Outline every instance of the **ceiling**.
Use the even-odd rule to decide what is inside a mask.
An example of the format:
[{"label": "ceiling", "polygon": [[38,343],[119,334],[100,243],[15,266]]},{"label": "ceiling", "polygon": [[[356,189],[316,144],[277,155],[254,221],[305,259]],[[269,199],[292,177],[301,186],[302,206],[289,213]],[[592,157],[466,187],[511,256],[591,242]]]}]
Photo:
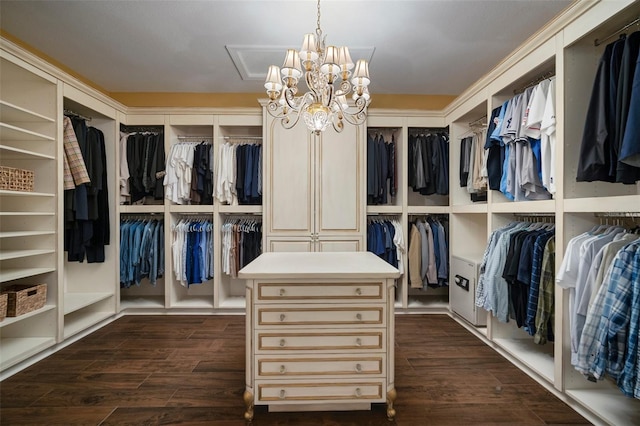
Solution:
[{"label": "ceiling", "polygon": [[[269,64],[281,65],[286,48],[300,48],[304,34],[316,31],[316,0],[279,1],[237,0],[128,1],[86,0],[26,1],[0,0],[0,26],[2,30],[44,53],[109,92],[155,92],[262,93],[264,75]],[[500,61],[569,5],[572,0],[324,0],[321,4],[321,26],[328,44],[349,45],[354,60],[370,56],[371,93],[387,94],[457,95],[489,71]]]}]

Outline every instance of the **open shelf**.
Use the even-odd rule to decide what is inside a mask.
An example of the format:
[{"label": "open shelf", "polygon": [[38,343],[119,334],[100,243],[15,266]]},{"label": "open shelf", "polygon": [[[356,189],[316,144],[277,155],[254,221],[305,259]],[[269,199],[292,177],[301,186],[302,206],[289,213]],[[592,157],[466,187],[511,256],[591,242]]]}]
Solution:
[{"label": "open shelf", "polygon": [[4,141],[48,141],[52,142],[55,141],[55,138],[50,136],[22,128],[6,123],[0,122],[0,139]]},{"label": "open shelf", "polygon": [[81,332],[94,325],[113,316],[114,312],[102,311],[96,311],[92,312],[84,312],[76,318],[73,313],[65,317],[64,332],[63,338],[66,339],[80,332]]},{"label": "open shelf", "polygon": [[612,385],[609,389],[603,389],[599,387],[596,389],[565,389],[567,395],[579,403],[588,410],[611,425],[636,425],[640,424],[640,400],[628,398],[621,394],[619,390]]},{"label": "open shelf", "polygon": [[2,156],[6,159],[24,159],[24,156],[29,156],[44,159],[51,160],[55,160],[55,156],[44,154],[30,150],[28,150],[17,148],[0,143],[0,151],[2,151]]},{"label": "open shelf", "polygon": [[51,249],[33,249],[29,250],[0,250],[0,261],[3,260],[26,258],[39,255],[55,253],[55,251]]},{"label": "open shelf", "polygon": [[0,239],[9,238],[18,238],[36,236],[55,235],[55,231],[45,230],[43,231],[18,231],[0,232]]},{"label": "open shelf", "polygon": [[24,122],[43,121],[52,123],[56,123],[54,118],[47,117],[41,114],[19,106],[3,100],[0,100],[0,121],[5,122]]},{"label": "open shelf", "polygon": [[500,347],[524,364],[530,369],[553,384],[554,380],[554,367],[553,344],[542,345],[538,345],[533,342],[533,337],[528,339],[524,338],[520,339],[508,338],[494,338],[493,341]]},{"label": "open shelf", "polygon": [[0,328],[8,326],[29,318],[33,317],[52,310],[55,309],[55,305],[47,304],[41,308],[24,314],[17,317],[5,317],[4,320],[0,321]]},{"label": "open shelf", "polygon": [[27,267],[23,268],[19,268],[3,269],[0,278],[0,282],[6,282],[15,280],[39,275],[55,271],[57,269],[53,268],[44,267],[38,268],[30,268]]},{"label": "open shelf", "polygon": [[1,369],[4,370],[56,344],[54,337],[21,337],[19,338],[2,338],[1,340],[2,346],[1,355]]},{"label": "open shelf", "polygon": [[111,297],[113,297],[112,293],[77,293],[65,293],[64,298],[64,314],[66,315]]},{"label": "open shelf", "polygon": [[0,196],[7,196],[30,197],[55,197],[55,194],[51,193],[37,192],[15,191],[5,190],[0,190]]}]

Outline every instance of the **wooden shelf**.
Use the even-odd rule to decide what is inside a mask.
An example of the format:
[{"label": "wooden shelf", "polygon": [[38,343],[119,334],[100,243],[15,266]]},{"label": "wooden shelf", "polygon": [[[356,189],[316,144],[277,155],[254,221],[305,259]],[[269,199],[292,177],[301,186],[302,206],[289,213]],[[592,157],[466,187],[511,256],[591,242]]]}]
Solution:
[{"label": "wooden shelf", "polygon": [[549,343],[546,345],[539,345],[535,344],[532,338],[513,339],[505,338],[494,338],[493,342],[524,364],[530,369],[551,383],[554,383],[554,367],[553,344]]},{"label": "wooden shelf", "polygon": [[552,200],[529,201],[509,202],[495,202],[491,204],[490,209],[493,213],[555,213],[556,209],[556,201],[552,199]]},{"label": "wooden shelf", "polygon": [[408,214],[447,214],[451,211],[449,206],[408,206]]},{"label": "wooden shelf", "polygon": [[67,339],[72,336],[87,329],[96,324],[113,316],[114,312],[100,311],[90,312],[73,319],[65,318],[65,323],[64,327],[63,338]]},{"label": "wooden shelf", "polygon": [[3,269],[0,275],[0,282],[7,282],[22,278],[26,278],[52,272],[56,270],[55,268],[17,268],[13,269]]},{"label": "wooden shelf", "polygon": [[169,209],[172,213],[200,213],[204,214],[207,213],[213,215],[213,205],[171,205]]},{"label": "wooden shelf", "polygon": [[25,129],[6,123],[0,122],[0,139],[4,141],[48,141],[52,142],[56,140],[54,137],[49,136],[39,133]]},{"label": "wooden shelf", "polygon": [[564,199],[564,211],[567,213],[595,212],[636,212],[640,211],[640,195],[629,195],[625,196],[598,197],[571,199]]},{"label": "wooden shelf", "polygon": [[386,205],[369,205],[366,209],[368,215],[373,214],[377,214],[402,215],[402,206]]},{"label": "wooden shelf", "polygon": [[46,349],[55,345],[55,338],[51,337],[22,337],[20,338],[4,338],[0,339],[2,346],[0,350],[1,369],[4,370]]},{"label": "wooden shelf", "polygon": [[79,293],[64,293],[64,315],[66,315],[96,303],[114,296],[114,294],[105,292],[101,293]]},{"label": "wooden shelf", "polygon": [[635,400],[624,396],[618,388],[613,384],[606,389],[601,386],[596,387],[594,383],[594,389],[566,389],[565,393],[607,423],[613,425],[636,425],[640,424],[640,400]]},{"label": "wooden shelf", "polygon": [[159,213],[164,213],[164,209],[165,209],[163,204],[156,205],[120,205],[120,213],[131,214],[138,214]]},{"label": "wooden shelf", "polygon": [[241,214],[262,214],[262,205],[237,205],[233,206],[229,205],[221,205],[217,208],[220,213]]},{"label": "wooden shelf", "polygon": [[2,157],[6,159],[24,159],[25,156],[32,157],[49,160],[55,160],[55,156],[40,153],[30,150],[21,149],[6,145],[0,144],[0,151],[2,151]]},{"label": "wooden shelf", "polygon": [[36,316],[51,310],[55,309],[55,305],[51,304],[47,304],[41,308],[24,314],[17,317],[5,317],[3,321],[0,321],[0,328],[8,326],[16,323],[31,317]]},{"label": "wooden shelf", "polygon": [[55,231],[10,231],[6,232],[0,232],[0,239],[9,238],[16,238],[36,236],[55,235]]},{"label": "wooden shelf", "polygon": [[0,190],[0,196],[7,196],[30,197],[55,197],[55,194],[53,193],[36,192],[16,191],[4,190]]},{"label": "wooden shelf", "polygon": [[43,115],[0,99],[0,121],[5,122],[40,122],[44,121],[46,122],[55,123],[55,119]]},{"label": "wooden shelf", "polygon": [[4,260],[24,258],[36,256],[46,254],[52,254],[56,252],[52,249],[32,249],[30,250],[4,250],[0,251],[0,261]]},{"label": "wooden shelf", "polygon": [[476,203],[478,204],[459,205],[455,205],[451,207],[452,213],[488,213],[488,205],[485,203]]}]

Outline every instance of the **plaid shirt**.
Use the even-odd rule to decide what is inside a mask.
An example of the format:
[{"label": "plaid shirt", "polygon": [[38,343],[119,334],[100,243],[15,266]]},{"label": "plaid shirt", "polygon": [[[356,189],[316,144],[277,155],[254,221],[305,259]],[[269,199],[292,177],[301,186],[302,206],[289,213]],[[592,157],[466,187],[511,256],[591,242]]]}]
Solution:
[{"label": "plaid shirt", "polygon": [[529,291],[529,295],[527,307],[527,314],[524,329],[533,337],[536,333],[535,318],[536,318],[538,303],[541,278],[544,249],[549,239],[554,235],[554,231],[547,232],[537,237],[534,244],[534,249],[532,258],[532,268]]},{"label": "plaid shirt", "polygon": [[90,179],[86,167],[73,127],[71,120],[65,116],[63,120],[63,142],[64,154],[63,158],[64,176],[64,190],[73,189],[81,184],[90,183]]},{"label": "plaid shirt", "polygon": [[627,336],[626,325],[631,317],[638,316],[632,311],[640,309],[640,305],[631,306],[633,289],[637,286],[640,279],[640,266],[634,258],[639,254],[640,241],[636,241],[627,245],[620,250],[608,270],[604,281],[597,294],[593,304],[589,309],[579,348],[576,369],[585,374],[601,380],[607,372],[612,378],[617,379],[623,368],[627,341],[638,340],[638,323],[629,326],[629,336]]},{"label": "plaid shirt", "polygon": [[[535,320],[536,333],[534,337],[534,342],[538,344],[547,344],[548,330],[553,329],[554,321],[555,266],[555,237],[551,237],[546,243],[543,256],[542,267],[542,274],[540,284],[540,296],[538,302]],[[550,341],[552,336],[548,336]]]}]

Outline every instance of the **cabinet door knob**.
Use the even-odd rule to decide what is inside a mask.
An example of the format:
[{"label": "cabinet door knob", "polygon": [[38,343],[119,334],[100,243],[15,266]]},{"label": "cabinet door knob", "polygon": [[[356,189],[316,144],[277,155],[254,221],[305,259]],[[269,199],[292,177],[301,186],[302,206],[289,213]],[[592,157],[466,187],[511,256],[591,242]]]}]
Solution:
[{"label": "cabinet door knob", "polygon": [[280,314],[280,321],[284,321],[285,319],[285,314]]},{"label": "cabinet door knob", "polygon": [[284,347],[285,345],[285,339],[281,339],[279,343],[281,347]]},{"label": "cabinet door knob", "polygon": [[356,313],[356,319],[360,321],[361,319],[362,321],[362,316],[359,312],[357,315]]},{"label": "cabinet door knob", "polygon": [[356,295],[360,296],[362,294],[362,290],[359,288],[357,288],[356,291]]},{"label": "cabinet door knob", "polygon": [[279,294],[280,296],[284,296],[285,294],[285,288],[284,290],[283,288],[279,290]]},{"label": "cabinet door knob", "polygon": [[280,373],[283,374],[285,373],[285,367],[286,366],[282,365],[280,367]]},{"label": "cabinet door knob", "polygon": [[357,363],[359,364],[356,364],[356,370],[357,372],[361,372],[362,371],[362,367],[361,364]]},{"label": "cabinet door knob", "polygon": [[357,338],[356,340],[356,344],[357,346],[361,346],[362,343],[360,338]]},{"label": "cabinet door knob", "polygon": [[356,397],[360,397],[361,395],[361,390],[360,388],[356,388],[355,391],[355,393]]},{"label": "cabinet door knob", "polygon": [[280,399],[284,399],[285,397],[285,390],[280,390],[280,391],[279,395]]}]

